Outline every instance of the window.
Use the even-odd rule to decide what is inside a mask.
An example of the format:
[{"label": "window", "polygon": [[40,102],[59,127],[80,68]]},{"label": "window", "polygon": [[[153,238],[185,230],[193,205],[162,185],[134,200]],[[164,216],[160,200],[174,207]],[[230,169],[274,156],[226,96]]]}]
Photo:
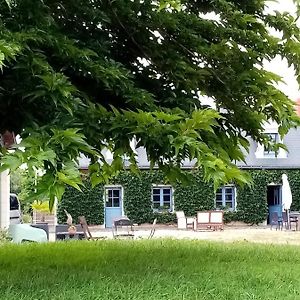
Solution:
[{"label": "window", "polygon": [[105,206],[108,207],[120,207],[121,201],[121,188],[106,188],[106,201]]},{"label": "window", "polygon": [[216,208],[225,208],[231,210],[235,210],[235,187],[233,186],[226,186],[219,188],[216,192]]},{"label": "window", "polygon": [[165,210],[172,211],[172,189],[173,188],[164,186],[165,187],[153,187],[152,192],[152,199],[153,207],[154,211]]},{"label": "window", "polygon": [[[268,147],[264,146],[264,157],[275,157],[277,156],[275,151],[271,149],[269,148],[271,147]],[[267,135],[273,143],[278,143],[279,141],[279,134],[277,133],[268,133]]]}]

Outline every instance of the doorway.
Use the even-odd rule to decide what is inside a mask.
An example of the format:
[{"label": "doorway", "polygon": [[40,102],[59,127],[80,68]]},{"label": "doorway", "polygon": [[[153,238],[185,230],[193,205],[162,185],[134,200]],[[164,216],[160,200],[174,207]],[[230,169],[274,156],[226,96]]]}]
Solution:
[{"label": "doorway", "polygon": [[107,228],[111,228],[113,224],[113,220],[122,216],[122,188],[120,187],[106,187],[105,190],[105,227]]},{"label": "doorway", "polygon": [[270,224],[270,218],[272,214],[272,213],[276,212],[278,213],[278,217],[282,218],[282,204],[281,189],[281,185],[268,185],[267,188],[267,199],[269,215],[268,220],[268,224]]}]

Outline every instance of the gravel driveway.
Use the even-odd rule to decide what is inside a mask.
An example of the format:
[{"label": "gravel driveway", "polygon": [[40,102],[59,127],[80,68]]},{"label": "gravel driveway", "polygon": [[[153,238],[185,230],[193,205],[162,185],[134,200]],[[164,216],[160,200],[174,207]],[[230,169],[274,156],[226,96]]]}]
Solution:
[{"label": "gravel driveway", "polygon": [[[281,244],[287,244],[300,245],[300,231],[288,230],[276,230],[274,227],[272,231],[269,226],[225,226],[223,231],[208,231],[179,230],[174,226],[158,225],[153,238],[164,238],[187,239],[192,239],[207,240],[225,242],[245,241],[258,243]],[[100,226],[90,227],[93,236],[103,236],[109,239],[113,238],[111,229],[102,229]],[[135,226],[135,238],[147,238],[149,235],[151,227],[149,225]],[[54,233],[50,231],[50,241],[54,241]]]}]

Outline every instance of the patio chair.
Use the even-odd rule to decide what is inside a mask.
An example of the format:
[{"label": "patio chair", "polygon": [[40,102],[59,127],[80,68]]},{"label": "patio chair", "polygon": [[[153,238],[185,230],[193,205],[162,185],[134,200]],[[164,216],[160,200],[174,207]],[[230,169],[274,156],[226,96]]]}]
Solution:
[{"label": "patio chair", "polygon": [[193,217],[186,217],[184,211],[176,211],[177,223],[178,230],[179,229],[187,229],[190,225],[194,230],[195,218]]},{"label": "patio chair", "polygon": [[155,227],[157,222],[157,218],[155,218],[153,222],[150,234],[148,238],[149,239],[151,239],[153,236],[155,232]]},{"label": "patio chair", "polygon": [[79,218],[79,222],[84,233],[85,239],[88,240],[101,240],[107,238],[105,237],[93,237],[88,226],[86,219],[84,216],[80,216]]},{"label": "patio chair", "polygon": [[299,222],[297,221],[299,221],[298,216],[293,215],[289,215],[289,226],[291,230],[292,226],[291,226],[293,222],[295,225],[295,230],[298,231],[298,226]]},{"label": "patio chair", "polygon": [[114,220],[112,229],[113,237],[114,239],[121,238],[129,238],[133,239],[134,237],[133,222],[125,216]]},{"label": "patio chair", "polygon": [[[288,215],[286,211],[283,211],[282,214],[282,220],[281,218],[282,224],[282,228],[283,226],[284,223],[286,229],[291,229],[288,218]],[[280,216],[279,219],[280,221]]]},{"label": "patio chair", "polygon": [[30,224],[10,224],[9,227],[8,231],[9,235],[12,239],[12,242],[16,243],[20,243],[28,241],[31,242],[47,242],[48,240],[47,235],[45,230],[38,228],[31,227]]},{"label": "patio chair", "polygon": [[278,213],[279,212],[272,212],[270,217],[270,221],[271,229],[272,231],[273,225],[276,225],[276,231],[277,229],[282,230],[283,224],[283,223],[282,219],[279,218]]}]

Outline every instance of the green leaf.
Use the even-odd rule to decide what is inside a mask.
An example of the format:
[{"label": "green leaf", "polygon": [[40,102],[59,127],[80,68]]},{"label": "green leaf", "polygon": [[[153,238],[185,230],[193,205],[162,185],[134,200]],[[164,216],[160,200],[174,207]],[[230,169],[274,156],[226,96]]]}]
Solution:
[{"label": "green leaf", "polygon": [[65,174],[61,172],[57,172],[57,176],[59,181],[63,183],[67,184],[75,188],[80,191],[81,191],[81,189],[78,184],[78,180],[74,179],[72,179]]},{"label": "green leaf", "polygon": [[97,173],[92,173],[90,177],[91,182],[92,186],[92,188],[93,188],[100,184],[101,183],[105,182],[104,178],[102,177],[104,176],[102,176]]}]

